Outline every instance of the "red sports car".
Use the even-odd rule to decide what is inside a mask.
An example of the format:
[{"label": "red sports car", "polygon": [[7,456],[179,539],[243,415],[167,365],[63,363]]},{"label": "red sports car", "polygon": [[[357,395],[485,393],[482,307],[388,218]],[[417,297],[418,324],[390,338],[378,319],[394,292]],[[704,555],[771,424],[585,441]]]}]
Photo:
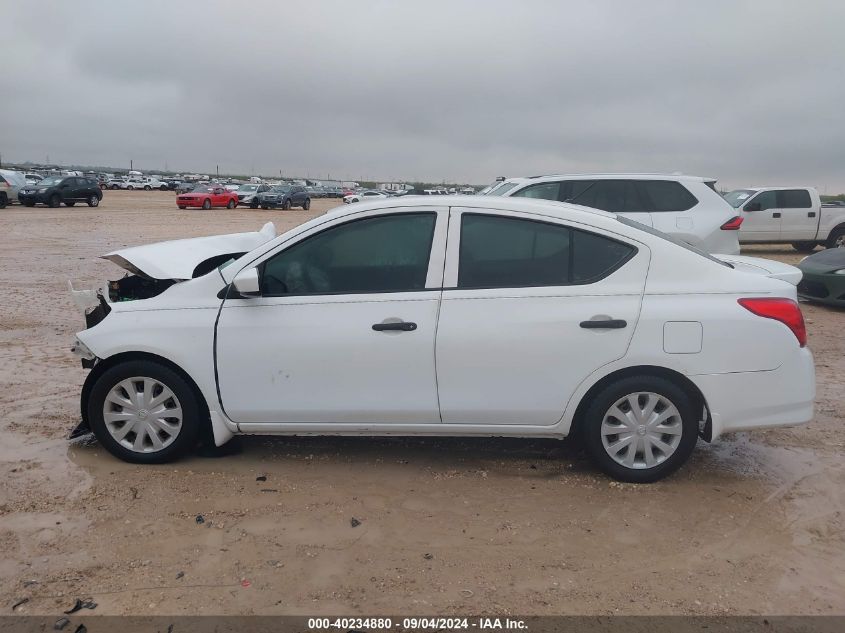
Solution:
[{"label": "red sports car", "polygon": [[230,191],[221,186],[215,185],[199,185],[190,192],[177,195],[177,205],[180,209],[184,209],[188,207],[200,207],[207,210],[213,207],[225,207],[231,209],[236,207],[238,203],[238,197],[236,192]]}]

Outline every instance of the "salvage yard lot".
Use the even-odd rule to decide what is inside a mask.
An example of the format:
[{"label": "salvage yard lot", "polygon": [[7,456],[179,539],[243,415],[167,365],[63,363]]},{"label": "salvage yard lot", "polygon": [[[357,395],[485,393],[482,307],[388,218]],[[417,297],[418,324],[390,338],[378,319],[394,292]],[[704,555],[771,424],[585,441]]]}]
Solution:
[{"label": "salvage yard lot", "polygon": [[[7,611],[22,598],[30,598],[15,613],[52,613],[69,608],[76,597],[92,597],[102,614],[430,614],[435,613],[556,614],[735,613],[796,614],[845,613],[845,387],[845,312],[803,304],[817,369],[818,393],[815,421],[804,427],[728,437],[713,446],[700,443],[689,464],[673,477],[648,487],[616,483],[597,473],[572,443],[552,440],[377,438],[242,438],[240,453],[222,458],[193,457],[167,466],[138,466],[120,462],[96,445],[71,445],[63,438],[78,421],[78,394],[85,375],[68,347],[84,321],[67,294],[67,278],[82,288],[122,275],[120,268],[96,256],[120,247],[176,238],[256,230],[269,220],[282,232],[337,205],[338,200],[315,200],[310,211],[177,210],[173,193],[107,191],[100,208],[8,208],[0,212],[0,350],[0,591]],[[796,263],[801,257],[786,246],[755,246],[742,253]]]}]

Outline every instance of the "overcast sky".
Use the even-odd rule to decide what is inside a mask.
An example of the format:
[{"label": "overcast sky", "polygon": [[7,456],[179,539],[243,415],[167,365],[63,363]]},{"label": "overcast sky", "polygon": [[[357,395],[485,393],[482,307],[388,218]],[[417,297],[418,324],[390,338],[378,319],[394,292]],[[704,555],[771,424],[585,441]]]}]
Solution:
[{"label": "overcast sky", "polygon": [[37,2],[3,2],[2,93],[0,97],[0,152],[5,160],[107,165],[155,170],[246,173],[381,180],[423,180],[486,183],[497,176],[590,171],[673,171],[717,177],[723,186],[763,184],[812,184],[829,193],[845,192],[845,1],[688,1],[478,2],[421,0],[398,2],[243,1]]}]

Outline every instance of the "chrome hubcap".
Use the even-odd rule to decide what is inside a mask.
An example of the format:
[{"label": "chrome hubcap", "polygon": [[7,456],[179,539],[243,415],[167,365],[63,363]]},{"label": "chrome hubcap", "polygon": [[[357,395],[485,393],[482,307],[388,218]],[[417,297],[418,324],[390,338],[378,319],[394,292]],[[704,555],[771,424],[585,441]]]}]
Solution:
[{"label": "chrome hubcap", "polygon": [[675,405],[662,395],[650,392],[636,392],[620,398],[609,409],[605,415],[601,425],[601,437],[603,446],[607,453],[613,460],[627,468],[636,469],[652,468],[666,460],[674,453],[681,441],[683,427],[680,413]]},{"label": "chrome hubcap", "polygon": [[116,441],[126,448],[135,452],[148,453],[160,451],[170,445],[177,437],[182,427],[183,413],[178,399],[171,389],[156,379],[145,377],[132,377],[124,380],[115,385],[107,395],[103,408],[103,418],[108,431]]}]

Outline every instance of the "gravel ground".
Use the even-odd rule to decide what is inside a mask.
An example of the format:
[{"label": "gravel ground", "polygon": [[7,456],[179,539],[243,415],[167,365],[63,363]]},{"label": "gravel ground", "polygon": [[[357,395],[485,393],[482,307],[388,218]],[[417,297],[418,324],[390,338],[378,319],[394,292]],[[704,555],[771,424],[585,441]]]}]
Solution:
[{"label": "gravel ground", "polygon": [[[244,438],[237,454],[219,458],[193,457],[167,466],[143,467],[119,462],[97,445],[70,444],[65,438],[78,419],[78,394],[85,375],[69,348],[73,334],[84,326],[67,293],[68,277],[79,287],[91,287],[121,271],[97,256],[117,247],[174,238],[257,229],[270,219],[283,231],[337,204],[318,200],[310,211],[177,211],[171,192],[107,192],[100,208],[25,209],[17,206],[0,211],[0,351],[0,611],[10,613],[19,599],[28,598],[14,613],[47,614],[70,608],[76,597],[94,597],[98,614],[456,614],[845,614],[845,466],[842,425],[845,415],[843,311],[804,304],[819,383],[815,421],[800,428],[731,436],[712,446],[701,442],[689,465],[668,480],[649,486],[618,484],[595,472],[575,446],[554,440],[358,438]],[[744,252],[794,263],[800,258],[787,247],[755,247]]]}]

